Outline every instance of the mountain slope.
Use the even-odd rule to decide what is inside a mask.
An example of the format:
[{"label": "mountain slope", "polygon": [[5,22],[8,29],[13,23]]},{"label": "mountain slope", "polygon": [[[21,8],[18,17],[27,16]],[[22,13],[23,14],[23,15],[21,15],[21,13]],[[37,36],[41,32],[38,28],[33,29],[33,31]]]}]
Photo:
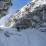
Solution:
[{"label": "mountain slope", "polygon": [[31,28],[35,28],[39,25],[40,25],[45,22],[46,22],[46,0],[37,0],[30,2],[22,8],[21,9],[16,11],[16,14],[13,15],[9,17],[9,19],[5,22],[4,27],[14,27],[14,28],[18,26],[22,29],[25,29],[31,27]]},{"label": "mountain slope", "polygon": [[[4,25],[3,24],[1,28],[0,26],[0,46],[46,46],[46,0],[33,0],[33,1],[29,3],[19,10],[16,11],[16,14],[15,14],[11,16],[10,17],[6,22]],[[18,27],[20,27],[20,30],[19,31],[15,28]],[[9,27],[13,27],[14,28],[9,28]],[[22,28],[23,30],[21,30]],[[6,27],[7,27],[7,28],[6,29]],[[28,29],[27,30],[27,28],[28,28]],[[24,29],[25,29],[26,30],[24,30]]]}]

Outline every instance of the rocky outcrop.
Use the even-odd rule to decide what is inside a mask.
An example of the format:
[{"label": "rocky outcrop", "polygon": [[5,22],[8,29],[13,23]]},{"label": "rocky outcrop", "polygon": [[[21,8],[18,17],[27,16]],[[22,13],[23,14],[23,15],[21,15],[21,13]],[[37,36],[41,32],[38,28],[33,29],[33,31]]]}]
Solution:
[{"label": "rocky outcrop", "polygon": [[11,0],[0,0],[0,18],[8,14],[10,6],[12,6],[12,4]]},{"label": "rocky outcrop", "polygon": [[31,27],[31,28],[35,28],[39,25],[45,22],[46,22],[46,0],[37,0],[30,2],[22,8],[19,10],[17,10],[16,14],[13,15],[9,17],[9,19],[5,22],[4,26],[7,27],[14,27],[14,28],[18,26],[22,29],[25,29]]}]

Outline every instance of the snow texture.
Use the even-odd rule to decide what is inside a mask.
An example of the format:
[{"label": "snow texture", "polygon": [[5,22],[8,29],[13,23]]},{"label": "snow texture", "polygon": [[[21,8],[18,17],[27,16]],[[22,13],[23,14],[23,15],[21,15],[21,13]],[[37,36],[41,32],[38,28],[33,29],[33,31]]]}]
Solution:
[{"label": "snow texture", "polygon": [[30,28],[25,30],[21,30],[19,33],[15,28],[1,28],[0,31],[0,46],[46,46],[46,32],[41,32],[40,30],[36,29],[32,29]]}]

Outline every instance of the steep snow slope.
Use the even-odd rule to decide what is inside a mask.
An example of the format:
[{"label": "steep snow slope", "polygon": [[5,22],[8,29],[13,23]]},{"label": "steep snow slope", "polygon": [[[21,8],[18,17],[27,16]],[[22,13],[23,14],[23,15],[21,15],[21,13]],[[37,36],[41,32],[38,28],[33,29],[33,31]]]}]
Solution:
[{"label": "steep snow slope", "polygon": [[41,32],[40,30],[34,29],[29,29],[31,28],[24,30],[23,30],[19,32],[14,28],[2,28],[2,31],[0,28],[0,46],[46,46],[46,32]]}]

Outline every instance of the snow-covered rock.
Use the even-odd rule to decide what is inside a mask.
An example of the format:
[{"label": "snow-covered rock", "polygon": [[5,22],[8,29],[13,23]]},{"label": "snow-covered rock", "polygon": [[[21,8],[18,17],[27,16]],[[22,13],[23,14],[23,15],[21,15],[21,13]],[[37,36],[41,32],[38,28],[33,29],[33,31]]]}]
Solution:
[{"label": "snow-covered rock", "polygon": [[38,27],[38,25],[40,25],[45,22],[46,22],[46,0],[35,0],[30,2],[22,8],[16,12],[17,13],[13,15],[9,17],[9,18],[5,23],[3,26],[6,27],[14,27],[14,28],[18,26],[20,26],[21,30],[23,27],[25,29],[30,27],[33,28]]},{"label": "snow-covered rock", "polygon": [[0,18],[8,14],[9,10],[9,9],[12,4],[11,0],[0,0]]}]

